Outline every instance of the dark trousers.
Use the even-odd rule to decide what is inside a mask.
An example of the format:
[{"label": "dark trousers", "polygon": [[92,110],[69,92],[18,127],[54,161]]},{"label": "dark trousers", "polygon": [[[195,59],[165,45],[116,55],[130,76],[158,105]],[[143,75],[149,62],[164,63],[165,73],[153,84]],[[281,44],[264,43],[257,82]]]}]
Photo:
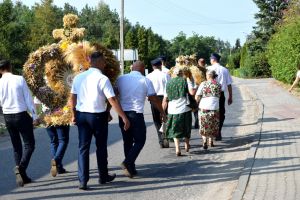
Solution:
[{"label": "dark trousers", "polygon": [[199,123],[198,112],[198,108],[197,110],[193,112],[194,117],[195,121],[194,124],[194,128],[199,128]]},{"label": "dark trousers", "polygon": [[98,113],[94,113],[76,112],[76,123],[78,128],[79,136],[79,147],[78,170],[78,175],[80,183],[87,183],[89,179],[89,153],[91,141],[93,135],[95,137],[96,151],[97,162],[100,179],[106,179],[108,174],[108,170],[107,165],[108,165],[107,156],[108,158],[107,149],[108,127],[108,112]]},{"label": "dark trousers", "polygon": [[[152,104],[151,103],[151,108],[154,124],[157,131],[158,138],[159,144],[163,144],[163,140],[164,138],[163,134],[158,130],[161,128],[162,124],[162,119],[160,115],[160,111]],[[156,96],[160,99],[160,100],[162,104],[163,96]]]},{"label": "dark trousers", "polygon": [[222,137],[221,131],[222,129],[223,124],[225,120],[225,103],[226,99],[224,93],[225,92],[221,92],[221,95],[219,101],[219,110],[220,116],[219,131],[219,135],[216,137]]},{"label": "dark trousers", "polygon": [[62,160],[63,158],[69,142],[69,131],[70,127],[68,126],[50,126],[46,128],[48,134],[50,138],[50,149],[52,158],[55,160],[58,168],[61,169],[63,168]]},{"label": "dark trousers", "polygon": [[[33,121],[32,119],[27,112],[20,112],[22,113],[12,114],[4,114],[5,123],[10,136],[13,147],[16,166],[17,166],[21,167],[19,168],[25,171],[27,168],[31,157],[35,147],[35,142],[33,130]],[[24,153],[23,150],[21,138],[22,137],[24,145]]]},{"label": "dark trousers", "polygon": [[123,136],[125,160],[124,161],[127,165],[134,168],[135,166],[135,162],[139,154],[144,146],[146,139],[146,127],[143,113],[137,113],[133,111],[126,111],[125,113],[130,122],[130,127],[126,132],[123,128],[124,124],[121,118],[119,118],[119,125],[121,129],[122,135]]}]

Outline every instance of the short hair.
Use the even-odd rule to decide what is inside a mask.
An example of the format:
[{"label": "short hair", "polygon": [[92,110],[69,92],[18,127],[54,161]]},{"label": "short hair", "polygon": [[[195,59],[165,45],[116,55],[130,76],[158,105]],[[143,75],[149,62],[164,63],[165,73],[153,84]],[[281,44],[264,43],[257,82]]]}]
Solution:
[{"label": "short hair", "polygon": [[160,57],[161,61],[166,62],[166,56],[160,56],[159,59]]},{"label": "short hair", "polygon": [[102,58],[105,56],[101,53],[102,52],[96,51],[92,53],[90,57],[91,58],[91,62],[95,62],[97,59]]},{"label": "short hair", "polygon": [[216,53],[212,53],[210,59],[213,59],[217,61],[218,63],[220,61],[221,57],[220,55]]},{"label": "short hair", "polygon": [[1,60],[0,63],[0,70],[9,70],[11,67],[11,65],[9,60]]}]

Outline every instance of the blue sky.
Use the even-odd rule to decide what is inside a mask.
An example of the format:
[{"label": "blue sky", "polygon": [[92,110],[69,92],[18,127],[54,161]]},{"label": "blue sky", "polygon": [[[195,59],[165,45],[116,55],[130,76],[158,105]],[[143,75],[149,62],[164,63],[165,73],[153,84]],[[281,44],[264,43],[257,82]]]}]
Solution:
[{"label": "blue sky", "polygon": [[[181,30],[189,36],[194,33],[205,36],[213,36],[234,44],[236,39],[240,38],[242,43],[245,41],[246,37],[252,30],[252,28],[255,24],[254,14],[258,12],[258,9],[252,0],[125,0],[125,16],[130,22],[134,24],[138,22],[146,27],[151,27],[154,32],[169,40],[175,37]],[[78,8],[79,10],[87,4],[90,6],[96,6],[100,0],[54,0],[54,4],[62,7],[65,2],[66,2]],[[106,3],[113,9],[120,11],[120,4],[121,0],[102,0]],[[21,0],[25,5],[32,6],[36,2],[41,2],[38,0]]]}]

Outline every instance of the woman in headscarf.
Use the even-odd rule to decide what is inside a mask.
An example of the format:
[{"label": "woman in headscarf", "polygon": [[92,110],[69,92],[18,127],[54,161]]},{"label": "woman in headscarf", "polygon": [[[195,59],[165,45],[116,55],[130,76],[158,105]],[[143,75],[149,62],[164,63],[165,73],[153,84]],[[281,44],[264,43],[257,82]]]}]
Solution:
[{"label": "woman in headscarf", "polygon": [[203,148],[206,149],[208,148],[208,141],[211,147],[215,146],[213,145],[213,137],[218,136],[219,126],[219,100],[221,93],[221,86],[216,80],[217,75],[215,71],[209,69],[206,73],[206,77],[207,81],[202,82],[199,87],[196,93],[196,101],[200,101],[199,108],[199,119],[200,129],[199,131],[202,137],[203,141]]},{"label": "woman in headscarf", "polygon": [[188,153],[190,146],[189,141],[191,133],[192,120],[191,109],[188,105],[188,100],[187,96],[189,92],[192,95],[196,94],[194,90],[190,85],[189,87],[187,81],[184,77],[182,68],[175,67],[173,74],[173,78],[167,83],[166,90],[163,101],[163,107],[165,110],[168,106],[168,118],[166,130],[166,134],[168,139],[173,139],[175,145],[176,151],[176,155],[179,156],[181,155],[180,144],[180,138],[185,138],[185,149]]}]

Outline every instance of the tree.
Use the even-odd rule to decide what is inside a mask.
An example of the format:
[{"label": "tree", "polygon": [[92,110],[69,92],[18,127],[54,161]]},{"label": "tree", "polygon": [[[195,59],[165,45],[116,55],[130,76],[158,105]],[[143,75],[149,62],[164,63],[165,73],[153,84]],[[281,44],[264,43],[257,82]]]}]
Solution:
[{"label": "tree", "polygon": [[235,45],[233,49],[235,52],[240,50],[241,46],[240,41],[240,39],[238,38],[235,43]]},{"label": "tree", "polygon": [[28,35],[30,34],[30,30],[28,24],[32,19],[33,15],[29,8],[23,5],[18,1],[14,7],[13,3],[9,0],[5,0],[0,5],[0,25],[1,23],[0,32],[0,53],[2,58],[9,59],[12,63],[14,67],[15,72],[19,73],[22,66],[26,59],[29,52],[28,45]]},{"label": "tree", "polygon": [[148,33],[145,27],[143,26],[139,26],[137,31],[138,45],[139,59],[142,61],[148,66],[150,63],[148,56]]},{"label": "tree", "polygon": [[286,83],[292,83],[295,77],[295,73],[298,69],[300,62],[300,37],[299,39],[300,31],[300,18],[298,14],[300,10],[299,6],[300,0],[294,0],[286,13],[284,20],[277,28],[277,32],[272,36],[268,44],[267,56],[271,67],[273,77],[277,79]]},{"label": "tree", "polygon": [[33,7],[34,15],[33,21],[30,28],[31,29],[31,33],[30,38],[31,36],[30,46],[32,51],[36,50],[38,47],[51,43],[55,42],[52,36],[52,31],[57,28],[62,28],[63,24],[62,20],[63,14],[62,10],[59,8],[53,5],[53,0],[42,0],[40,4],[35,4],[34,9]]},{"label": "tree", "polygon": [[69,14],[69,13],[73,14],[78,15],[78,11],[77,11],[76,7],[73,6],[68,3],[65,3],[64,6],[63,11],[63,15]]},{"label": "tree", "polygon": [[129,29],[125,36],[125,48],[134,49],[138,47],[137,34],[135,28],[131,28],[130,31]]}]

